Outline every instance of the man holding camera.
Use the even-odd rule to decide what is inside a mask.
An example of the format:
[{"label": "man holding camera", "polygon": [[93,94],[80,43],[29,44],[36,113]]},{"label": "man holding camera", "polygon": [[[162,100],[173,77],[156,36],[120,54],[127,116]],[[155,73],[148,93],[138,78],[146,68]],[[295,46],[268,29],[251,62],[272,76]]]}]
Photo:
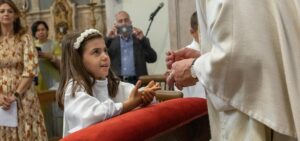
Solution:
[{"label": "man holding camera", "polygon": [[148,38],[146,38],[141,30],[133,26],[128,13],[124,11],[121,11],[116,14],[115,19],[116,17],[116,22],[111,30],[107,33],[106,44],[111,61],[111,67],[114,72],[119,76],[122,81],[128,82],[134,84],[137,82],[139,76],[148,74],[147,69],[146,62],[151,63],[155,62],[157,58],[157,54],[151,46]]}]

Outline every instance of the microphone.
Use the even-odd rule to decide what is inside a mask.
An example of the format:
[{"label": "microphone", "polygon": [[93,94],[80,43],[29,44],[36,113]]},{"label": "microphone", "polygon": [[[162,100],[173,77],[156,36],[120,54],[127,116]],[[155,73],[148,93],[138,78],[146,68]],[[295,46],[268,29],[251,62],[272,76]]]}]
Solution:
[{"label": "microphone", "polygon": [[152,12],[150,16],[149,21],[152,21],[158,12],[164,5],[164,4],[165,3],[161,2],[154,12]]}]

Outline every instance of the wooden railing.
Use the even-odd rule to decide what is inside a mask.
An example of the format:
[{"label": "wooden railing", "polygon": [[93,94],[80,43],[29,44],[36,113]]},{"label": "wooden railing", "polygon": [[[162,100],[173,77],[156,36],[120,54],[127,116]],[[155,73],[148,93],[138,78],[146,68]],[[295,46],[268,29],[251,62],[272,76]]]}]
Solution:
[{"label": "wooden railing", "polygon": [[[175,98],[181,98],[183,97],[183,93],[179,91],[162,90],[158,90],[157,92],[156,90],[156,99],[161,102],[167,100]],[[46,91],[38,92],[38,97],[41,104],[45,104],[53,102],[56,102],[56,91],[54,90],[48,90],[50,91]]]},{"label": "wooden railing", "polygon": [[172,99],[177,98],[181,98],[183,97],[183,93],[179,91],[162,90],[161,90],[157,90],[159,91],[156,91],[156,99],[160,102],[161,102]]},{"label": "wooden railing", "polygon": [[162,90],[174,90],[174,87],[173,86],[169,86],[166,82],[166,76],[162,74],[157,74],[159,75],[144,75],[139,77],[139,81],[140,80],[142,81],[142,85],[144,85],[144,86],[148,84],[149,82],[153,80],[154,81],[160,83]]},{"label": "wooden railing", "polygon": [[44,91],[38,92],[38,97],[41,104],[44,104],[54,102],[56,101],[56,90],[48,90]]}]

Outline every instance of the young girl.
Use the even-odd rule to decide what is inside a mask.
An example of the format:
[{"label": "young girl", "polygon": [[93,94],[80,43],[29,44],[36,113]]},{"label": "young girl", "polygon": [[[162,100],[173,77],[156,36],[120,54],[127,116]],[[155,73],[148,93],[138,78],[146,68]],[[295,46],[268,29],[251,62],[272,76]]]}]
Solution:
[{"label": "young girl", "polygon": [[112,117],[129,111],[139,106],[143,106],[148,104],[152,101],[155,94],[154,91],[160,89],[159,85],[152,82],[149,83],[142,92],[138,92],[138,87],[142,84],[139,80],[135,86],[128,83],[120,82],[110,69],[110,60],[106,50],[106,46],[102,34],[98,31],[94,29],[88,29],[81,33],[81,34],[67,35],[62,44],[61,80],[59,88],[57,92],[59,104],[64,110],[64,121],[63,136],[64,136],[101,121],[108,119]]}]

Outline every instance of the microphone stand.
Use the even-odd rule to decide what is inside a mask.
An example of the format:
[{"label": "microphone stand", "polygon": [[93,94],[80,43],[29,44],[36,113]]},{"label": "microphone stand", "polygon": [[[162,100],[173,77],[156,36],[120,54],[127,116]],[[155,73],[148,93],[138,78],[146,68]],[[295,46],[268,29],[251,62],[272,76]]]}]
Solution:
[{"label": "microphone stand", "polygon": [[150,23],[146,32],[145,38],[146,37],[147,37],[149,31],[151,26],[154,19],[154,18],[158,12],[164,5],[164,4],[165,3],[161,2],[155,11],[151,13],[151,14],[149,19]]},{"label": "microphone stand", "polygon": [[146,38],[149,31],[153,21],[154,17],[152,18],[150,18],[150,22],[146,32],[146,34],[145,36]]},{"label": "microphone stand", "polygon": [[150,22],[147,30],[146,33],[145,37],[147,37],[149,31],[155,16],[156,16],[157,12],[153,12],[150,16],[149,20]]}]

